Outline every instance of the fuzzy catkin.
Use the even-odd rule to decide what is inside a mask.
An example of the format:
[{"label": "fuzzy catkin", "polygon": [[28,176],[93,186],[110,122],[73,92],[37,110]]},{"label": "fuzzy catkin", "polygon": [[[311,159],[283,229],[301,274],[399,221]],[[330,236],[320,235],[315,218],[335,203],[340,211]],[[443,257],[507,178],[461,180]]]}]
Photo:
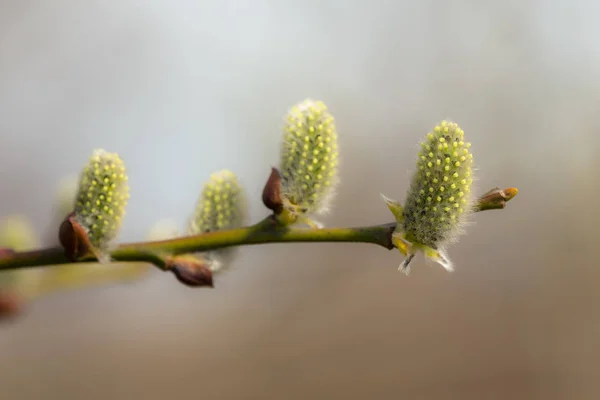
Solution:
[{"label": "fuzzy catkin", "polygon": [[421,144],[421,150],[418,155],[417,168],[413,176],[404,206],[402,228],[408,239],[421,244],[435,248],[438,244],[452,240],[471,211],[472,163],[473,157],[470,151],[470,143],[464,141],[464,131],[454,122],[443,121],[435,127]]},{"label": "fuzzy catkin", "polygon": [[240,227],[245,222],[246,214],[245,194],[235,174],[229,170],[222,170],[212,174],[209,180],[204,184],[200,198],[198,201],[195,212],[190,222],[190,226],[189,230],[190,234],[196,234],[232,228]]},{"label": "fuzzy catkin", "polygon": [[317,213],[325,211],[338,181],[338,144],[336,127],[334,119],[323,102],[307,99],[290,109],[286,117],[281,155],[282,189],[283,198],[300,213]]},{"label": "fuzzy catkin", "polygon": [[[247,205],[245,192],[236,175],[231,170],[222,170],[212,174],[209,179],[204,185],[194,213],[189,221],[188,233],[192,235],[217,231],[225,229],[235,229],[244,225],[247,218]],[[225,248],[194,255],[195,257],[202,258],[213,272],[220,271],[231,264],[236,253],[236,248]]]},{"label": "fuzzy catkin", "polygon": [[78,190],[75,203],[75,220],[85,229],[91,244],[96,250],[106,250],[117,235],[120,228],[129,196],[128,180],[124,163],[116,153],[109,153],[102,149],[97,149],[93,153],[88,163],[83,169],[80,177]]}]

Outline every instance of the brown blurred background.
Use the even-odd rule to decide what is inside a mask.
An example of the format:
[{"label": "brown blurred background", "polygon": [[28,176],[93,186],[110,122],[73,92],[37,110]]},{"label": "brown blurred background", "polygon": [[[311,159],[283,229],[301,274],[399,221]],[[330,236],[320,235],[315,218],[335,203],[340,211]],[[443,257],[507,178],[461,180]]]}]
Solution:
[{"label": "brown blurred background", "polygon": [[267,215],[258,198],[271,165],[277,163],[282,117],[290,106],[308,96],[324,100],[337,118],[340,134],[342,181],[332,213],[322,220],[329,226],[371,224],[391,221],[379,193],[402,200],[420,138],[443,117],[458,121],[472,141],[478,169],[478,191],[515,185],[521,192],[506,210],[481,213],[460,242],[448,250],[457,270],[452,275],[418,257],[408,278],[396,271],[402,256],[371,245],[311,244],[244,247],[230,272],[219,277],[214,290],[190,290],[157,270],[141,281],[52,294],[31,303],[19,320],[0,325],[0,399],[23,399],[597,399],[600,395],[600,272],[597,258],[600,182],[598,106],[600,99],[599,3],[592,1],[354,1],[330,0],[144,1],[4,0],[0,2],[0,215],[26,214],[47,244],[56,239],[51,200],[62,177],[77,172],[96,146],[119,153],[129,167],[132,196],[121,240],[139,240],[158,218],[173,218],[182,225],[192,210],[203,181],[215,170],[228,167],[238,174],[252,197],[251,213],[253,221]]}]

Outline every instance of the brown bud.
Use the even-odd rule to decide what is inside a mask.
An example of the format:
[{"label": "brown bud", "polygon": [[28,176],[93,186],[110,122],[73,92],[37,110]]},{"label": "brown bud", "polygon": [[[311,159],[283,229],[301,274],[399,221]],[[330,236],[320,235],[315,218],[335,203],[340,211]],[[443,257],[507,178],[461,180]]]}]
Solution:
[{"label": "brown bud", "polygon": [[518,191],[516,188],[510,188],[503,190],[497,187],[482,195],[479,199],[477,210],[480,211],[494,209],[501,209],[505,207],[506,203],[517,195]]},{"label": "brown bud", "polygon": [[59,240],[65,251],[65,255],[70,261],[74,262],[80,257],[86,254],[92,248],[87,234],[84,229],[75,219],[75,213],[71,213],[66,216],[59,229]]},{"label": "brown bud", "polygon": [[262,196],[262,200],[265,206],[276,214],[282,213],[283,207],[283,202],[281,192],[281,176],[279,172],[276,168],[272,167],[271,169],[271,173],[267,181],[263,190]]},{"label": "brown bud", "polygon": [[173,272],[177,279],[184,284],[191,287],[213,287],[213,276],[212,272],[205,262],[202,259],[191,256],[176,256],[167,260],[167,269]]},{"label": "brown bud", "polygon": [[0,291],[0,321],[7,320],[13,318],[17,316],[22,312],[23,308],[23,302],[21,298],[14,292],[8,291]]}]

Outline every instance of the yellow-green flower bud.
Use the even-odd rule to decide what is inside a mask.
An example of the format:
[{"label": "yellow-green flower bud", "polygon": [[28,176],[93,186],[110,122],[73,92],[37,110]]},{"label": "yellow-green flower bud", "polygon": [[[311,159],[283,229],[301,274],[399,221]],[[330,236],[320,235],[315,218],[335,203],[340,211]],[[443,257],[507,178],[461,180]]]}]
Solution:
[{"label": "yellow-green flower bud", "polygon": [[[246,195],[235,174],[229,170],[222,170],[212,174],[209,180],[204,184],[201,195],[198,201],[195,212],[190,221],[188,230],[188,234],[198,234],[241,227],[246,223],[247,215],[247,208]],[[197,256],[204,259],[211,271],[215,272],[230,264],[235,253],[235,248],[226,248],[205,253]]]},{"label": "yellow-green flower bud", "polygon": [[471,193],[473,178],[471,144],[464,141],[464,132],[455,122],[442,121],[422,142],[411,184],[403,208],[386,198],[386,202],[396,217],[398,223],[394,237],[395,244],[407,257],[402,266],[407,271],[408,265],[416,250],[421,249],[428,258],[435,260],[448,270],[453,270],[452,264],[445,253],[445,245],[456,239],[473,208]]},{"label": "yellow-green flower bud", "polygon": [[280,163],[282,176],[281,189],[285,209],[298,216],[326,211],[329,202],[332,198],[338,179],[338,142],[335,122],[326,105],[321,101],[315,101],[308,99],[292,107],[289,111],[286,118]]},{"label": "yellow-green flower bud", "polygon": [[101,252],[107,250],[119,231],[129,196],[129,190],[124,163],[116,153],[109,153],[101,149],[97,149],[93,153],[88,163],[83,169],[80,176],[78,191],[75,203],[75,219],[85,230],[91,244],[95,250]]},{"label": "yellow-green flower bud", "polygon": [[245,222],[246,214],[246,204],[244,191],[240,185],[235,174],[228,170],[222,170],[212,174],[209,180],[204,184],[200,198],[197,204],[196,211],[191,220],[189,230],[190,234],[196,234],[232,228],[241,226]]},{"label": "yellow-green flower bud", "polygon": [[422,143],[417,162],[417,169],[413,176],[412,182],[406,198],[404,209],[403,229],[417,242],[430,246],[434,246],[442,242],[446,242],[453,237],[469,212],[471,206],[470,197],[473,178],[472,173],[472,155],[469,149],[471,144],[464,141],[464,132],[456,123],[443,121],[428,136]]}]

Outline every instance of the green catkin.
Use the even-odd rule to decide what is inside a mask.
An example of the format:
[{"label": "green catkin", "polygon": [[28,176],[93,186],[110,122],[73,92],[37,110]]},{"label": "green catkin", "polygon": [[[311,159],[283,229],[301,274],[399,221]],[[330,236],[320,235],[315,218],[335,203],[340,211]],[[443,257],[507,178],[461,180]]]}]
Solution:
[{"label": "green catkin", "polygon": [[200,198],[197,204],[195,213],[190,221],[189,234],[197,234],[239,227],[243,225],[246,217],[245,206],[245,197],[244,192],[235,174],[228,170],[222,170],[212,174],[209,180],[204,184]]},{"label": "green catkin", "polygon": [[[235,174],[228,170],[222,170],[212,174],[209,179],[204,185],[194,213],[189,224],[188,233],[192,235],[242,227],[247,222],[247,208],[246,195]],[[212,271],[216,272],[231,264],[236,253],[235,249],[227,248],[208,252],[198,255],[203,257]]]},{"label": "green catkin", "polygon": [[443,121],[428,136],[421,144],[421,150],[418,155],[417,168],[412,180],[406,199],[404,210],[403,230],[419,243],[432,247],[442,242],[446,242],[452,238],[470,211],[470,195],[473,178],[471,166],[473,157],[470,151],[470,143],[464,142],[464,132],[456,123]]},{"label": "green catkin", "polygon": [[282,178],[282,195],[286,209],[299,216],[322,213],[326,211],[338,181],[338,144],[337,133],[334,119],[323,102],[307,99],[290,109],[286,117],[280,163]]},{"label": "green catkin", "polygon": [[422,250],[428,258],[432,259],[451,271],[453,267],[445,252],[445,245],[455,240],[472,211],[471,189],[473,181],[473,172],[472,167],[473,157],[470,151],[471,144],[464,141],[464,131],[454,122],[442,121],[422,142],[411,184],[403,208],[393,202],[387,201],[391,211],[400,210],[397,214],[398,223],[394,235],[396,246],[408,256],[401,267],[408,273],[408,265],[414,256],[416,250]]},{"label": "green catkin", "polygon": [[91,244],[97,252],[103,253],[107,251],[119,232],[129,197],[128,179],[123,161],[116,153],[109,153],[102,149],[97,149],[93,153],[88,163],[83,169],[80,176],[78,190],[75,203],[75,220],[85,229]]}]

